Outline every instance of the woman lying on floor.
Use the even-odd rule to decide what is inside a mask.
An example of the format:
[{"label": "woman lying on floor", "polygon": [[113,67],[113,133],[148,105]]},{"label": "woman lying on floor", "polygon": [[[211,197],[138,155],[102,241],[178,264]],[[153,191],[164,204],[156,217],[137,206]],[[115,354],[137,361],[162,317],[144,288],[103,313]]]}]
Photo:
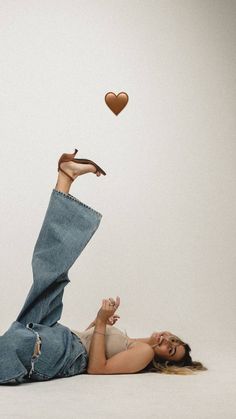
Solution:
[{"label": "woman lying on floor", "polygon": [[120,297],[104,299],[95,320],[85,332],[74,331],[58,322],[61,316],[63,305],[62,301],[65,286],[69,283],[68,272],[96,231],[103,215],[68,193],[71,185],[77,177],[86,173],[93,172],[98,176],[107,174],[92,160],[74,158],[78,150],[72,154],[63,154],[58,161],[58,176],[56,185],[51,194],[48,206],[40,232],[34,248],[32,261],[33,281],[25,302],[17,318],[0,338],[0,384],[13,382],[20,383],[27,381],[41,381],[72,376],[84,373],[93,374],[122,374],[149,371],[184,374],[207,369],[199,362],[193,362],[190,355],[191,347],[176,336],[169,332],[155,332],[150,337],[133,339],[114,326],[118,318],[115,313],[120,304]]},{"label": "woman lying on floor", "polygon": [[[207,370],[200,362],[192,361],[190,354],[191,348],[178,337],[167,331],[152,333],[148,338],[131,338],[121,330],[113,326],[117,321],[119,316],[114,313],[119,308],[121,298],[117,297],[115,302],[113,298],[104,299],[96,318],[88,327],[85,331],[81,332],[72,329],[72,332],[76,334],[81,340],[87,351],[89,358],[87,372],[91,374],[105,374],[147,372],[162,372],[170,374],[190,374],[197,370]],[[102,336],[95,336],[97,334]]]}]

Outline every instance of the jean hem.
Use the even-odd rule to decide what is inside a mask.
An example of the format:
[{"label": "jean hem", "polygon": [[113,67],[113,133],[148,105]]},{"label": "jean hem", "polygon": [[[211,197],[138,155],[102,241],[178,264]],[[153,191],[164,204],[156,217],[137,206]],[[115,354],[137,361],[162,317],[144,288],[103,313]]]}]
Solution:
[{"label": "jean hem", "polygon": [[54,193],[58,193],[58,194],[63,196],[68,199],[70,199],[77,202],[79,204],[90,210],[95,213],[101,218],[102,216],[102,214],[88,205],[79,200],[79,199],[68,193],[68,194],[64,192],[60,191],[59,191],[54,188],[53,191]]}]

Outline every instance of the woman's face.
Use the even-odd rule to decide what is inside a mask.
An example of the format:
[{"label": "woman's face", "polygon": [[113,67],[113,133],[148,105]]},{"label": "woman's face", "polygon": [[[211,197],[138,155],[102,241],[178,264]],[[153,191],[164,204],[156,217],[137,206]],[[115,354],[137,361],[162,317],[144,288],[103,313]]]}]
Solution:
[{"label": "woman's face", "polygon": [[150,342],[153,349],[158,358],[165,360],[179,361],[184,357],[185,353],[185,349],[183,345],[183,343],[178,337],[167,331],[162,331],[164,332],[155,332],[151,335]]}]

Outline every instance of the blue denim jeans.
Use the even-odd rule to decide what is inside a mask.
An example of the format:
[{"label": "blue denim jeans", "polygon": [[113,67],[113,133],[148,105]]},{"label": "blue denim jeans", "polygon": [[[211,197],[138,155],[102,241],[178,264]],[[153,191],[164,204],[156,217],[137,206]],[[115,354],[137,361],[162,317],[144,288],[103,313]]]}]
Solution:
[{"label": "blue denim jeans", "polygon": [[20,322],[35,335],[35,342],[41,344],[41,350],[36,356],[32,354],[29,376],[31,379],[40,380],[56,377],[70,376],[85,372],[88,360],[87,352],[79,338],[65,326],[58,323],[62,313],[64,288],[69,283],[68,272],[99,226],[102,214],[82,202],[70,194],[53,189],[50,200],[40,232],[34,248],[32,260],[33,282],[24,304],[16,320],[15,325]]}]

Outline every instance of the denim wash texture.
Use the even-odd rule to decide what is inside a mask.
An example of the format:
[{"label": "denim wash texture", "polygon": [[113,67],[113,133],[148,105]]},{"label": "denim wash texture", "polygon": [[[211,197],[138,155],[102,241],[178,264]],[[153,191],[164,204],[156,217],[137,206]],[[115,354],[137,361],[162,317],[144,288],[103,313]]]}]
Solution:
[{"label": "denim wash texture", "polygon": [[[80,339],[67,327],[57,322],[62,314],[64,288],[70,281],[67,273],[96,231],[103,215],[71,195],[52,189],[48,206],[40,232],[34,248],[32,260],[33,282],[23,306],[17,318],[0,338],[0,383],[21,383],[27,381],[41,381],[85,373],[88,362],[88,355],[85,348]],[[41,344],[40,351],[34,352],[37,343]]]}]

